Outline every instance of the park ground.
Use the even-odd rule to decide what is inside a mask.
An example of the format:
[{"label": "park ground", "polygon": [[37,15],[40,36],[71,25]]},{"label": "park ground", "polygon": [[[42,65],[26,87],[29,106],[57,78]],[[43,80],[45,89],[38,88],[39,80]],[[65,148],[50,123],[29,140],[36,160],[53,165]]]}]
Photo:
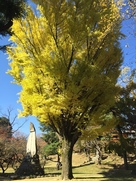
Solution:
[{"label": "park ground", "polygon": [[[136,173],[132,175],[132,170],[136,170],[136,160],[135,160],[129,164],[129,170],[125,170],[123,164],[123,159],[115,155],[109,155],[107,159],[103,160],[101,165],[97,165],[90,162],[87,162],[87,158],[84,154],[74,153],[73,156],[73,171],[74,179],[71,180],[74,181],[136,181]],[[0,181],[10,181],[8,180],[17,181],[60,181],[61,179],[61,169],[59,170],[56,169],[56,164],[57,156],[53,156],[46,162],[45,167],[45,176],[35,178],[32,176],[25,178],[15,179],[11,179],[10,176],[14,174],[12,169],[8,169],[5,174],[5,175],[0,174]]]}]

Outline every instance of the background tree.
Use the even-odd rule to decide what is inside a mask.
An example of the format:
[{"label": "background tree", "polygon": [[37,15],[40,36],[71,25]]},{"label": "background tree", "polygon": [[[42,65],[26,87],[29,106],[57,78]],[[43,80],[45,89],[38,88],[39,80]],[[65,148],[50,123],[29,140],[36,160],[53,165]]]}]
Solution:
[{"label": "background tree", "polygon": [[0,135],[1,136],[0,145],[0,169],[1,167],[3,174],[9,167],[10,165],[15,171],[18,168],[22,160],[23,159],[26,152],[26,137],[24,135],[17,133],[16,136],[14,136],[10,138],[3,139],[2,135]]},{"label": "background tree", "polygon": [[13,19],[22,17],[24,14],[25,13],[24,8],[24,3],[27,1],[25,0],[0,0],[0,34],[4,36],[8,34],[10,34],[10,29],[13,24]]},{"label": "background tree", "polygon": [[8,169],[9,165],[16,169],[23,157],[25,152],[26,152],[26,137],[21,134],[18,132],[17,131],[22,125],[16,130],[13,130],[13,127],[15,123],[17,116],[15,115],[16,116],[11,115],[11,114],[13,110],[12,108],[8,108],[7,111],[7,113],[1,113],[2,117],[0,117],[0,166],[2,170],[3,173]]},{"label": "background tree", "polygon": [[9,119],[8,119],[5,117],[0,117],[0,167],[1,167],[3,174],[8,167],[10,163],[9,157],[12,157],[11,156],[11,155],[9,156],[10,153],[9,152],[9,146],[10,140],[12,137],[12,125],[10,123]]},{"label": "background tree", "polygon": [[10,119],[8,119],[5,117],[0,117],[0,132],[1,138],[2,140],[7,138],[11,138],[12,136],[12,126],[9,120]]},{"label": "background tree", "polygon": [[136,18],[136,1],[134,0],[124,0],[122,1],[118,1],[119,7],[120,5],[121,12],[123,16],[124,20],[126,20],[127,18],[127,20],[131,18]]},{"label": "background tree", "polygon": [[49,155],[53,155],[57,154],[58,158],[57,159],[57,167],[58,165],[57,169],[59,169],[60,164],[61,166],[60,159],[60,155],[59,151],[61,146],[61,144],[58,137],[51,127],[41,123],[41,128],[42,132],[44,132],[43,136],[42,134],[42,138],[46,143],[46,144],[43,149],[44,149],[44,155],[48,157]]},{"label": "background tree", "polygon": [[26,135],[18,131],[16,132],[15,133],[10,141],[10,145],[9,145],[11,149],[10,153],[12,154],[12,158],[11,163],[10,163],[13,169],[15,170],[19,167],[21,163],[24,158],[25,155],[26,157],[26,151],[27,137]]},{"label": "background tree", "polygon": [[[11,27],[13,24],[13,20],[14,18],[17,19],[24,16],[25,15],[24,6],[25,2],[26,4],[26,0],[0,0],[0,35],[2,36],[11,35]],[[0,50],[5,50],[6,46],[7,45],[2,45],[4,46],[0,46]]]},{"label": "background tree", "polygon": [[34,2],[40,5],[38,11],[38,16],[32,11],[30,7],[26,7],[27,17],[18,21],[14,21],[12,28],[14,34],[10,39],[15,43],[8,49],[9,59],[13,60],[10,62],[11,69],[8,73],[13,76],[16,84],[23,86],[23,88],[20,94],[20,98],[23,108],[22,116],[33,115],[37,117],[40,122],[51,127],[59,136],[62,142],[62,179],[70,179],[73,177],[72,170],[72,155],[73,147],[79,138],[88,127],[92,129],[97,126],[102,129],[106,124],[105,116],[109,108],[113,106],[118,88],[115,86],[120,72],[119,68],[122,62],[122,54],[119,43],[121,37],[120,28],[120,16],[119,11],[115,3],[107,0],[102,1],[78,1],[74,0],[70,1],[65,1],[53,0],[49,1],[35,0]]},{"label": "background tree", "polygon": [[40,156],[44,157],[43,147],[47,144],[44,140],[41,135],[38,135],[37,138],[37,147],[38,155],[42,155]]},{"label": "background tree", "polygon": [[119,95],[117,98],[116,104],[114,108],[113,109],[114,114],[117,118],[118,120],[118,124],[116,127],[117,132],[118,132],[120,144],[118,145],[120,152],[119,150],[119,155],[121,155],[124,159],[124,164],[126,169],[128,169],[127,154],[128,153],[135,153],[135,145],[134,147],[135,142],[135,138],[136,122],[135,123],[136,117],[136,111],[135,106],[136,108],[135,93],[136,88],[135,77],[135,71],[136,70],[132,71],[131,76],[129,76],[129,80],[126,81],[128,82],[124,82],[124,86],[121,87],[121,90]]},{"label": "background tree", "polygon": [[37,138],[37,149],[40,160],[39,158],[40,162],[40,164],[42,167],[43,169],[46,163],[46,158],[44,150],[44,148],[46,145],[47,144],[44,140],[41,135],[38,135]]},{"label": "background tree", "polygon": [[136,18],[136,1],[134,0],[129,0],[128,3],[129,7],[129,11],[126,13],[128,13],[130,17],[132,17]]},{"label": "background tree", "polygon": [[[13,108],[12,107],[8,107],[6,111],[6,112],[1,111],[3,110],[0,111],[1,119],[5,118],[3,119],[6,120],[7,120],[7,124],[10,124],[9,127],[11,126],[12,131],[11,129],[10,131],[12,135],[16,132],[18,132],[19,129],[26,123],[27,119],[19,126],[15,129],[13,131],[12,127],[13,128],[15,124],[17,124],[16,120],[17,118],[17,114],[13,114]],[[2,125],[2,129],[4,129],[4,128],[3,124],[5,123],[0,124]]]},{"label": "background tree", "polygon": [[45,127],[41,130],[43,131],[43,129],[45,133],[42,135],[42,139],[48,144],[46,146],[45,144],[44,151],[46,156],[53,155],[58,153],[59,140],[56,134],[52,129],[53,128],[51,128],[44,126]]}]

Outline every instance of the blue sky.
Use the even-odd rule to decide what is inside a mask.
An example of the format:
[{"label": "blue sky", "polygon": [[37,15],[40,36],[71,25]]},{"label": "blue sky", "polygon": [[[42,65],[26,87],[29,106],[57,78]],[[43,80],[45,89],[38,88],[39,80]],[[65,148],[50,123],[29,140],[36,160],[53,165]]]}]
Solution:
[{"label": "blue sky", "polygon": [[[1,51],[0,52],[0,90],[0,111],[5,114],[7,114],[7,110],[8,108],[12,108],[13,110],[11,113],[11,121],[12,123],[14,116],[18,114],[18,112],[17,110],[22,108],[20,103],[18,103],[18,99],[19,97],[18,93],[21,91],[21,87],[20,87],[15,84],[13,84],[11,83],[13,79],[9,74],[6,74],[7,70],[11,68],[9,67],[7,57],[7,55]],[[39,128],[39,123],[36,119],[35,117],[30,116],[26,122],[26,118],[17,118],[13,127],[14,130],[17,130],[25,121],[25,123],[19,130],[19,131],[25,133],[27,136],[29,133],[29,128],[30,122],[34,122],[33,123],[35,126],[37,134],[41,134],[41,132]],[[0,45],[7,44],[8,42],[8,37],[0,39]]]},{"label": "blue sky", "polygon": [[126,36],[127,37],[122,40],[121,41],[121,46],[123,51],[124,59],[124,65],[126,66],[130,66],[132,68],[136,68],[136,20],[132,19],[130,20],[125,20],[122,24],[122,31]]},{"label": "blue sky", "polygon": [[[21,104],[19,103],[17,103],[19,97],[18,93],[20,92],[21,88],[21,87],[11,83],[13,79],[12,78],[10,75],[6,74],[7,71],[10,67],[8,65],[7,55],[4,53],[0,51],[0,88],[1,86],[0,93],[0,111],[4,113],[7,113],[7,109],[10,107],[14,108],[13,109],[12,113],[12,117],[11,122],[14,117],[15,114],[18,114],[18,109],[21,109]],[[123,23],[122,31],[128,36],[123,40],[121,40],[121,46],[124,53],[124,66],[129,66],[133,68],[136,68],[136,35],[135,37],[136,27],[135,22],[132,20],[128,20]],[[30,116],[27,120],[25,124],[19,129],[19,131],[25,133],[27,136],[29,133],[29,128],[30,122],[33,122],[35,126],[37,134],[41,134],[41,132],[39,128],[39,123],[36,119],[36,118]],[[20,126],[22,125],[25,120],[25,118],[21,118],[16,120],[16,123],[13,128],[15,130]],[[4,38],[0,39],[0,44],[2,45],[8,43],[8,38]]]}]

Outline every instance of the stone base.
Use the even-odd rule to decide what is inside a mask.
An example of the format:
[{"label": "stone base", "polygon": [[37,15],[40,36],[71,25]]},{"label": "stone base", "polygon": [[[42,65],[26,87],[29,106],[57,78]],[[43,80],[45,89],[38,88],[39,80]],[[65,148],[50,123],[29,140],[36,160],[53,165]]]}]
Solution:
[{"label": "stone base", "polygon": [[28,156],[24,157],[24,158],[21,164],[17,170],[16,170],[15,174],[19,176],[23,176],[38,175],[44,175],[44,171],[43,167],[42,169],[39,161],[39,157],[40,156],[36,155],[32,158]]}]

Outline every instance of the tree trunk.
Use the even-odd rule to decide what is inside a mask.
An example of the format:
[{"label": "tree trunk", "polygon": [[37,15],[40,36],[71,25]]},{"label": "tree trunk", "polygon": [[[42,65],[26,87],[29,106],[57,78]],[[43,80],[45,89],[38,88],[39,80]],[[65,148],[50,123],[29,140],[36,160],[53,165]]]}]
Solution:
[{"label": "tree trunk", "polygon": [[61,166],[60,158],[60,154],[58,152],[57,157],[57,163],[56,167],[57,165],[57,170],[59,170]]},{"label": "tree trunk", "polygon": [[127,158],[127,154],[125,146],[124,140],[120,126],[118,124],[117,129],[119,133],[119,137],[121,145],[122,152],[123,156],[125,169],[128,170],[128,165]]},{"label": "tree trunk", "polygon": [[62,179],[64,180],[68,180],[73,178],[72,167],[72,156],[73,148],[74,144],[72,143],[73,142],[66,139],[63,139],[62,144]]},{"label": "tree trunk", "polygon": [[100,147],[97,143],[96,148],[96,157],[98,158],[98,162],[97,162],[100,166],[101,164],[102,156],[100,148]]},{"label": "tree trunk", "polygon": [[126,150],[123,150],[123,156],[125,169],[128,170],[129,168],[127,158],[127,154]]},{"label": "tree trunk", "polygon": [[2,172],[3,174],[5,170],[4,170],[2,165],[0,166],[2,170]]},{"label": "tree trunk", "polygon": [[3,164],[0,165],[0,166],[2,170],[3,175],[4,174],[6,169],[5,170]]}]

